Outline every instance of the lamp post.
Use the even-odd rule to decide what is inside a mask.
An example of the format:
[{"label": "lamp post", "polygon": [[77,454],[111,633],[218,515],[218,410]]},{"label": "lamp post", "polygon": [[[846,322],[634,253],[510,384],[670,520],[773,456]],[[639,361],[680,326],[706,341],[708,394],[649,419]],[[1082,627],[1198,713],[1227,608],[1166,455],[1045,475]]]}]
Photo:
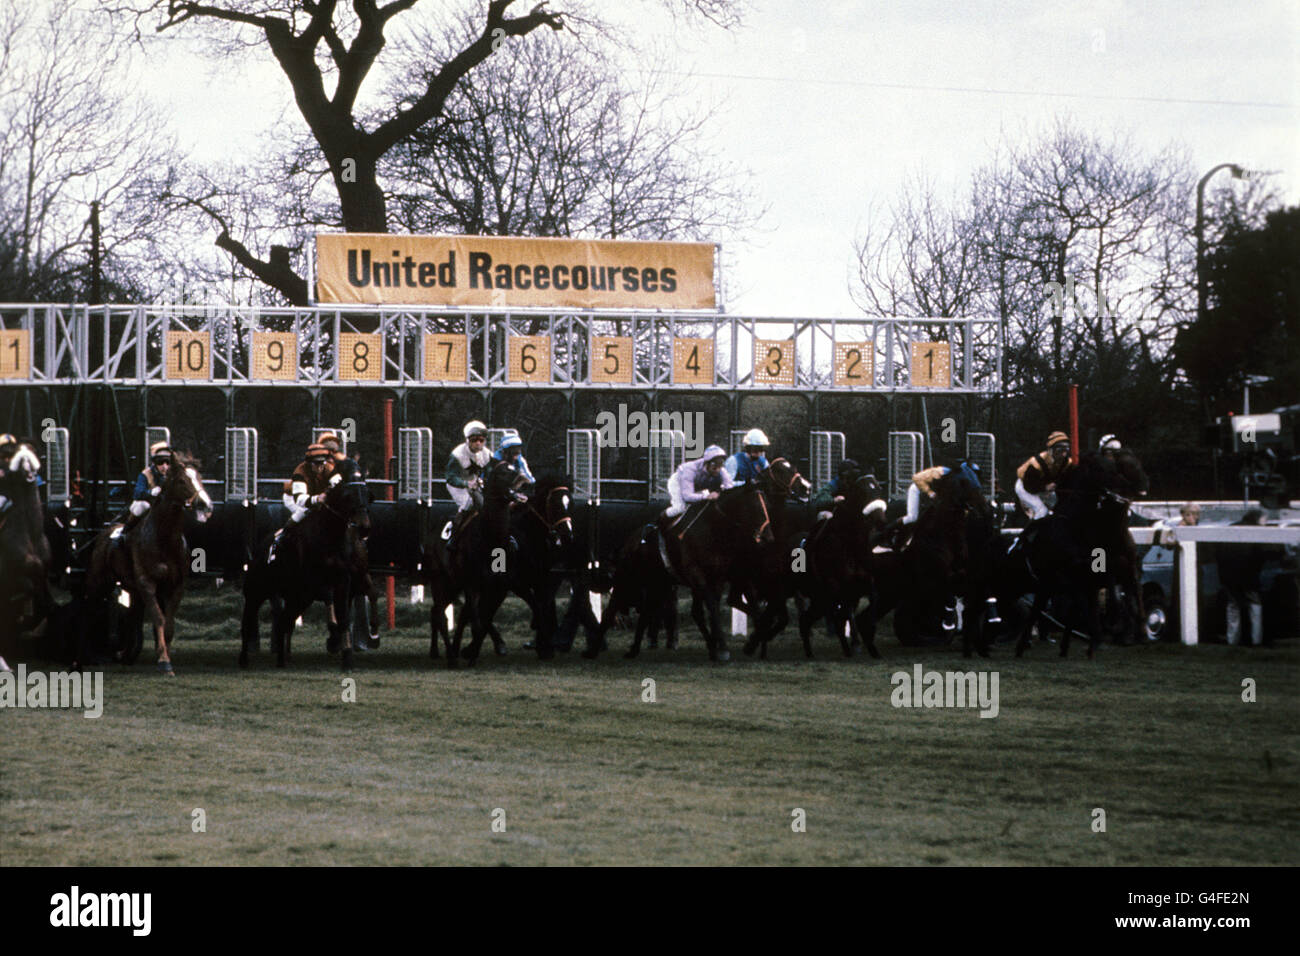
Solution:
[{"label": "lamp post", "polygon": [[1225,168],[1231,170],[1233,178],[1240,179],[1248,178],[1248,172],[1238,164],[1223,163],[1214,167],[1201,177],[1197,185],[1197,197],[1195,230],[1196,244],[1197,306],[1197,322],[1203,321],[1205,316],[1206,294],[1206,284],[1203,267],[1204,251],[1204,193],[1207,182],[1216,173]]}]

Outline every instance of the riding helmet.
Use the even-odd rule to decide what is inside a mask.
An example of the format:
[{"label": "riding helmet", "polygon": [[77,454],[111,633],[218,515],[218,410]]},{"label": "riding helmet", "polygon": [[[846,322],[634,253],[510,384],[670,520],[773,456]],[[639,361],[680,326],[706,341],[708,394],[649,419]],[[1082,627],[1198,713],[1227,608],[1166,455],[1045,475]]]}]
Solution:
[{"label": "riding helmet", "polygon": [[1122,447],[1120,440],[1113,434],[1108,434],[1102,438],[1099,444],[1099,451],[1104,452],[1108,450],[1120,450]]},{"label": "riding helmet", "polygon": [[856,461],[850,458],[845,458],[838,464],[837,474],[842,476],[860,472],[860,466]]},{"label": "riding helmet", "polygon": [[1069,437],[1063,432],[1058,430],[1053,432],[1048,436],[1047,445],[1049,449],[1059,444],[1064,443],[1068,445],[1070,441]]},{"label": "riding helmet", "polygon": [[170,460],[172,456],[172,451],[165,441],[152,443],[149,450],[151,462],[156,463],[165,460]]},{"label": "riding helmet", "polygon": [[522,452],[523,443],[520,437],[516,434],[508,434],[500,442],[498,448],[498,452],[503,454],[508,449],[518,447]]},{"label": "riding helmet", "polygon": [[482,423],[474,419],[465,425],[463,432],[464,437],[467,441],[471,436],[480,435],[487,438],[487,427]]},{"label": "riding helmet", "polygon": [[764,432],[757,428],[751,428],[745,435],[743,439],[743,446],[747,448],[752,447],[766,448],[771,444]]},{"label": "riding helmet", "polygon": [[305,458],[312,461],[327,461],[331,456],[330,450],[322,444],[318,443],[312,443],[306,450]]}]

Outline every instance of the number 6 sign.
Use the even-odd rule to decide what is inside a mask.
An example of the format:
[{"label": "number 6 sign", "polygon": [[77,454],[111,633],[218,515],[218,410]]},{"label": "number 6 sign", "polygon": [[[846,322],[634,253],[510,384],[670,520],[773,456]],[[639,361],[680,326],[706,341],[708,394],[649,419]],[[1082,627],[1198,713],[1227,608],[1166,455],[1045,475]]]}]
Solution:
[{"label": "number 6 sign", "polygon": [[509,347],[507,377],[510,382],[528,382],[549,383],[551,379],[551,339],[547,336],[512,335],[509,340]]}]

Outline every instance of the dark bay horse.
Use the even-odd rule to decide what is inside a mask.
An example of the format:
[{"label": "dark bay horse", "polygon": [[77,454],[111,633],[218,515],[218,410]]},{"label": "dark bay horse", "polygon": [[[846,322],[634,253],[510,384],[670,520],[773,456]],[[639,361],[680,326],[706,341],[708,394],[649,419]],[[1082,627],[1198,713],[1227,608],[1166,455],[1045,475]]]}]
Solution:
[{"label": "dark bay horse", "polygon": [[[431,533],[425,543],[423,565],[430,606],[431,657],[438,658],[438,639],[442,638],[450,667],[455,667],[461,655],[461,644],[464,628],[470,625],[472,636],[463,656],[470,663],[476,662],[483,639],[491,634],[493,619],[509,589],[510,504],[526,504],[529,498],[521,490],[527,481],[511,464],[495,460],[483,474],[483,505],[469,513],[454,532],[455,542],[444,540],[441,534]],[[463,605],[454,632],[448,628],[445,612],[463,597]]]},{"label": "dark bay horse", "polygon": [[934,482],[935,498],[915,523],[910,539],[901,550],[874,548],[871,556],[872,596],[870,605],[856,617],[856,623],[869,647],[874,640],[876,625],[890,610],[894,610],[894,632],[903,643],[909,643],[918,636],[927,617],[941,611],[952,594],[960,592],[968,558],[967,518],[970,514],[987,515],[990,508],[978,486],[963,478],[960,471],[954,470]]},{"label": "dark bay horse", "polygon": [[571,480],[553,475],[544,475],[539,478],[525,503],[512,508],[510,530],[518,551],[508,556],[509,588],[529,605],[536,634],[535,645],[539,659],[548,660],[554,657],[554,637],[557,629],[556,596],[562,578],[555,570],[573,544]]},{"label": "dark bay horse", "polygon": [[671,568],[677,578],[691,588],[693,598],[692,615],[706,642],[711,660],[726,661],[730,659],[722,626],[720,607],[724,592],[734,575],[736,557],[755,544],[769,544],[774,540],[770,508],[763,492],[756,482],[749,483],[720,492],[717,498],[694,504],[674,521],[661,517],[659,524],[660,535]]},{"label": "dark bay horse", "polygon": [[636,610],[637,618],[633,642],[623,657],[631,660],[639,655],[644,637],[649,633],[653,646],[661,629],[665,632],[667,649],[675,649],[678,642],[677,583],[663,563],[659,541],[660,529],[655,525],[645,525],[627,538],[616,559],[609,606],[602,615],[597,637],[589,640],[583,656],[593,660],[604,646],[607,632],[622,616]]},{"label": "dark bay horse", "polygon": [[19,634],[46,621],[53,606],[47,576],[51,558],[51,550],[44,531],[44,513],[37,489],[40,460],[29,442],[19,442],[6,462],[0,462],[0,493],[10,500],[11,506],[0,517],[0,658],[17,656]]},{"label": "dark bay horse", "polygon": [[[175,636],[175,614],[181,602],[192,559],[183,536],[185,511],[193,509],[201,523],[212,514],[212,503],[203,488],[197,462],[183,453],[175,453],[167,476],[150,510],[130,532],[113,539],[111,529],[101,531],[94,541],[86,583],[87,602],[102,607],[110,600],[113,587],[119,583],[129,596],[133,612],[146,615],[153,627],[159,671],[175,676],[168,649]],[[130,664],[140,650],[132,635],[121,658]]]},{"label": "dark bay horse", "polygon": [[258,615],[263,603],[272,602],[273,632],[272,646],[279,668],[288,663],[295,620],[324,593],[328,594],[333,613],[329,626],[331,643],[337,642],[342,649],[342,669],[351,670],[353,654],[348,615],[351,587],[355,574],[357,533],[369,528],[367,487],[351,461],[345,460],[337,466],[341,480],[329,488],[320,507],[312,510],[301,522],[292,523],[279,535],[274,560],[269,560],[272,535],[263,542],[245,578],[239,666],[248,668],[250,651],[258,645]]},{"label": "dark bay horse", "polygon": [[1121,454],[1112,459],[1090,451],[1058,483],[1056,509],[1022,533],[1022,540],[1008,551],[1008,572],[1033,585],[1034,603],[1021,631],[1016,650],[1018,658],[1030,647],[1029,636],[1034,624],[1043,616],[1049,602],[1055,597],[1062,612],[1063,633],[1059,656],[1066,657],[1073,632],[1080,624],[1089,638],[1088,658],[1094,658],[1101,639],[1099,589],[1125,585],[1130,599],[1137,602],[1134,619],[1138,628],[1143,622],[1136,550],[1128,524],[1128,496],[1145,491],[1146,477],[1135,456]]}]

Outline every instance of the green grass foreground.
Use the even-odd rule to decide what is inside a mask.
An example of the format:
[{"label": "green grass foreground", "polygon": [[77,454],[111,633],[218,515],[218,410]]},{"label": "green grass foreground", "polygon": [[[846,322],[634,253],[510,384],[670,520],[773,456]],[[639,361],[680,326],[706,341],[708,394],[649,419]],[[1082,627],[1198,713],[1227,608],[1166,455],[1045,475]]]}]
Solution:
[{"label": "green grass foreground", "polygon": [[[379,652],[358,658],[355,703],[345,703],[337,659],[325,654],[320,608],[296,634],[294,663],[276,671],[264,627],[261,653],[248,673],[236,667],[238,594],[229,589],[187,597],[174,654],[179,677],[168,681],[153,671],[151,638],[139,665],[106,667],[104,714],[94,721],[72,711],[0,710],[0,859],[6,865],[231,864],[1013,864],[1190,865],[1295,864],[1298,855],[1297,641],[1261,651],[1220,646],[1105,647],[1098,663],[1087,662],[1078,643],[1064,663],[1044,644],[1018,662],[1007,645],[970,667],[953,648],[911,651],[882,635],[883,661],[843,660],[822,631],[815,645],[820,660],[806,664],[793,629],[784,635],[766,664],[743,658],[712,666],[692,623],[684,626],[682,651],[646,650],[637,662],[621,659],[631,633],[612,632],[613,652],[592,663],[573,653],[544,664],[518,646],[526,638],[518,607],[508,607],[510,656],[485,655],[477,668],[450,671],[428,660],[424,609],[405,606]],[[1000,714],[983,720],[975,709],[894,709],[889,675],[919,662],[933,670],[989,669],[1000,672]],[[1258,703],[1242,703],[1242,679],[1256,680]],[[806,833],[791,831],[793,809],[806,810]],[[657,703],[642,702],[643,679],[656,681]],[[1093,832],[1093,808],[1105,809],[1106,833]],[[505,810],[506,832],[491,831],[495,808]],[[192,832],[194,809],[206,813],[206,832]]]}]

